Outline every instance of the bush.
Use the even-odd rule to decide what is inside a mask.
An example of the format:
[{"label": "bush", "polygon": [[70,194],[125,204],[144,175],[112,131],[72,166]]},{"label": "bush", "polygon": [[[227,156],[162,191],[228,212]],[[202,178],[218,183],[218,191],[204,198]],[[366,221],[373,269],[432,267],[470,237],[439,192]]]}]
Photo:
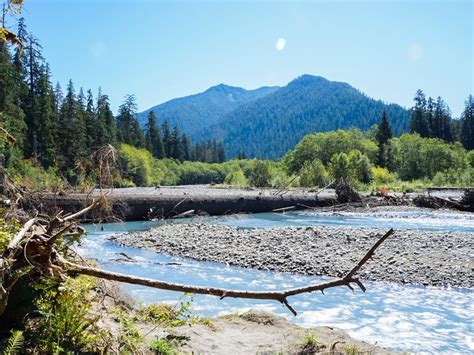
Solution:
[{"label": "bush", "polygon": [[230,173],[226,175],[224,182],[227,185],[239,187],[244,187],[248,185],[247,179],[246,178],[242,170],[238,170]]},{"label": "bush", "polygon": [[317,159],[311,162],[305,162],[305,163],[300,171],[300,186],[307,187],[322,187],[327,185],[329,179],[326,169],[321,161]]},{"label": "bush", "polygon": [[266,161],[256,161],[254,167],[250,173],[249,180],[250,185],[257,187],[267,187],[271,186],[272,175],[272,171],[270,163]]},{"label": "bush", "polygon": [[378,186],[379,185],[390,184],[394,183],[397,179],[396,175],[389,172],[390,171],[386,168],[378,167],[372,167],[371,170],[374,184]]},{"label": "bush", "polygon": [[347,179],[345,180],[350,180],[352,176],[350,168],[349,161],[347,154],[344,153],[334,154],[329,163],[329,168],[330,174],[334,179],[338,180],[342,178]]},{"label": "bush", "polygon": [[351,177],[356,181],[361,182],[366,184],[370,182],[372,179],[371,165],[369,160],[367,156],[363,154],[358,150],[351,150],[348,156],[349,164],[349,168],[351,172]]}]

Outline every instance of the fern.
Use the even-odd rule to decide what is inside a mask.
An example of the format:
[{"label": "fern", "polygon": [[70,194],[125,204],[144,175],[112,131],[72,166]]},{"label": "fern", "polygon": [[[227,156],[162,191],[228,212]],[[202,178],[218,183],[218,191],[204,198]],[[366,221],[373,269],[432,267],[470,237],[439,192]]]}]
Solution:
[{"label": "fern", "polygon": [[7,345],[3,352],[4,355],[9,355],[20,354],[21,351],[23,346],[24,340],[23,332],[18,330],[11,330],[11,335],[7,342]]}]

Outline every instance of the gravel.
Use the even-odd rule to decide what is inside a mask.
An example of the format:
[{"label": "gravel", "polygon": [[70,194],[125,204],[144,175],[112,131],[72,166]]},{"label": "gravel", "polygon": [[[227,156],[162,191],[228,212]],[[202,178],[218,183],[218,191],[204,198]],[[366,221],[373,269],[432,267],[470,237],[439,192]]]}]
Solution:
[{"label": "gravel", "polygon": [[[193,222],[188,224],[166,224],[148,231],[130,233],[112,236],[111,239],[123,245],[150,249],[172,255],[222,263],[249,268],[310,275],[321,275],[341,278],[357,262],[386,230],[373,228],[321,227],[254,229],[242,229],[234,227]],[[410,230],[399,230],[381,245],[373,258],[358,273],[362,279],[377,281],[389,281],[398,283],[473,288],[474,284],[474,237],[468,233],[440,232],[430,232]]]}]

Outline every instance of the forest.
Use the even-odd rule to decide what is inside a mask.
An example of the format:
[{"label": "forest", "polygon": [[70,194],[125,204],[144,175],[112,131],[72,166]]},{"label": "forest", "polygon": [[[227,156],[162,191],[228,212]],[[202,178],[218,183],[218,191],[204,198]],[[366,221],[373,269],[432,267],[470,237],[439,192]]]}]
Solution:
[{"label": "forest", "polygon": [[[28,30],[24,20],[20,19],[18,25],[18,38],[23,44],[22,48],[3,41],[0,45],[0,79],[1,83],[0,108],[2,126],[6,133],[1,137],[0,146],[7,170],[15,181],[36,190],[46,189],[57,190],[69,187],[92,188],[97,185],[93,154],[100,147],[111,144],[117,152],[119,169],[115,173],[113,183],[116,187],[194,184],[223,184],[242,187],[281,187],[286,186],[321,187],[342,176],[350,180],[361,189],[374,190],[383,185],[390,188],[408,191],[428,186],[473,186],[474,143],[473,100],[470,95],[460,120],[453,120],[448,107],[441,97],[427,99],[421,89],[416,92],[408,124],[410,132],[404,132],[402,127],[393,128],[393,122],[400,122],[400,112],[393,108],[385,111],[382,105],[378,123],[363,131],[357,128],[308,134],[281,158],[277,160],[247,159],[247,152],[241,151],[228,162],[223,141],[210,140],[193,143],[185,132],[159,119],[153,111],[148,111],[145,125],[140,125],[135,97],[127,94],[116,115],[111,110],[108,96],[99,89],[95,97],[91,90],[77,92],[71,79],[64,93],[59,83],[52,85],[49,65],[43,57],[40,42]],[[319,85],[327,85],[326,79],[304,76],[288,86]],[[348,86],[344,89],[351,93],[353,89]],[[308,110],[306,120],[312,119]],[[279,140],[286,141],[288,137],[282,136]]]}]

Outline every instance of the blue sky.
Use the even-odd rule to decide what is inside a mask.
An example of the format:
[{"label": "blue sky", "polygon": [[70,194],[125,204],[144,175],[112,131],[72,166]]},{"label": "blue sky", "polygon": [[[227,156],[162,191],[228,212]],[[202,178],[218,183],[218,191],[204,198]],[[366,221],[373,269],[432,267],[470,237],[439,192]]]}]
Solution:
[{"label": "blue sky", "polygon": [[95,93],[99,86],[109,95],[114,111],[127,93],[135,93],[140,111],[173,98],[200,92],[219,82],[251,89],[265,85],[284,85],[301,74],[321,75],[331,80],[347,82],[374,98],[410,107],[416,89],[421,88],[430,96],[443,96],[456,116],[460,114],[465,98],[473,92],[474,72],[473,44],[474,20],[473,1],[288,1],[241,1],[229,2],[117,0],[25,0],[23,15],[30,29],[40,40],[53,73],[53,79],[65,86],[68,79],[72,78],[76,87],[92,88]]}]

